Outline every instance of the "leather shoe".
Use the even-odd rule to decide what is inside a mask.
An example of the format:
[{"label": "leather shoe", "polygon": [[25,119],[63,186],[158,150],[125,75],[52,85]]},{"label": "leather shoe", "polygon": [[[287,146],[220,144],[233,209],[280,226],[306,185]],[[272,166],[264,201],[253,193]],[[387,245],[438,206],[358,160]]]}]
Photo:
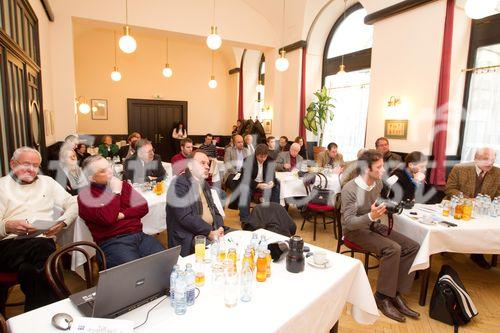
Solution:
[{"label": "leather shoe", "polygon": [[398,311],[404,315],[414,319],[418,319],[421,315],[419,313],[409,308],[402,297],[398,292],[396,296],[397,297],[395,297],[391,299],[392,303],[396,308]]},{"label": "leather shoe", "polygon": [[491,265],[485,260],[484,255],[480,254],[471,254],[470,259],[474,262],[479,266],[484,269],[490,269],[491,267]]},{"label": "leather shoe", "polygon": [[378,309],[387,317],[396,321],[401,322],[405,322],[406,318],[395,308],[391,301],[391,298],[388,297],[382,298],[375,295],[375,298]]}]

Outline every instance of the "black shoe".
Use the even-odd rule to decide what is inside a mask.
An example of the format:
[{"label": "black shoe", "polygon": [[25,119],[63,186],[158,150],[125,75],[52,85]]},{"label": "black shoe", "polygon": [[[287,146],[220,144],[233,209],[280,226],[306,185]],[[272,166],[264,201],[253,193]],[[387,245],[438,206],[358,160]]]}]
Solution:
[{"label": "black shoe", "polygon": [[398,311],[404,315],[414,319],[418,319],[421,315],[419,313],[409,308],[404,300],[398,292],[396,296],[397,297],[395,297],[391,299],[392,303],[396,308]]},{"label": "black shoe", "polygon": [[376,294],[375,293],[375,298],[378,309],[387,317],[396,321],[401,322],[405,322],[406,318],[395,308],[391,301],[391,298],[387,297],[382,298]]},{"label": "black shoe", "polygon": [[479,266],[484,269],[490,269],[491,267],[491,265],[485,260],[484,255],[480,254],[471,254],[470,256],[471,260],[477,264]]}]

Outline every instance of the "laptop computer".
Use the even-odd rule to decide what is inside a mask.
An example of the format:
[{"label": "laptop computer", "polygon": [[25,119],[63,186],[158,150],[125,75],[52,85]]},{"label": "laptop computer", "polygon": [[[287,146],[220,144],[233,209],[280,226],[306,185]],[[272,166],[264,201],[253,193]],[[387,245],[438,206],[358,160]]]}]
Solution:
[{"label": "laptop computer", "polygon": [[97,286],[74,294],[69,297],[72,302],[85,316],[101,318],[113,318],[130,311],[159,297],[168,293],[170,286],[170,275],[174,266],[177,262],[182,247],[178,246],[99,272],[99,278]]}]

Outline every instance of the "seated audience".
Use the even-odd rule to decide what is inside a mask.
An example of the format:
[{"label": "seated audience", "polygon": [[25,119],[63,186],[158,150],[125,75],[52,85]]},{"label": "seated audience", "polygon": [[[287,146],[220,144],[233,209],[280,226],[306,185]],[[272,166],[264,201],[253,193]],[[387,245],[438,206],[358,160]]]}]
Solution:
[{"label": "seated audience", "polygon": [[128,180],[134,183],[142,183],[152,181],[152,180],[161,181],[166,177],[166,172],[162,164],[160,156],[155,154],[151,141],[146,139],[142,139],[136,142],[136,153],[124,162],[124,180]]},{"label": "seated audience", "polygon": [[251,134],[247,134],[244,138],[244,146],[248,151],[248,155],[251,155],[255,153],[255,147],[253,141],[253,137]]},{"label": "seated audience", "polygon": [[135,154],[135,145],[137,141],[141,139],[141,134],[137,132],[133,132],[128,136],[127,141],[127,145],[120,147],[118,154],[119,155],[122,162],[122,163],[133,155]]},{"label": "seated audience", "polygon": [[405,161],[405,166],[396,169],[390,174],[398,178],[396,183],[389,188],[385,187],[383,191],[383,196],[388,197],[398,202],[401,201],[407,201],[411,202],[424,203],[427,201],[424,195],[425,189],[425,179],[427,163],[427,159],[425,155],[418,151],[413,151],[406,156]]},{"label": "seated audience", "polygon": [[[452,169],[448,177],[445,188],[445,194],[449,197],[462,193],[467,198],[475,198],[479,193],[489,195],[492,199],[500,195],[500,168],[493,166],[496,158],[495,151],[491,148],[484,147],[477,150],[472,163],[464,163],[456,164]],[[482,254],[472,254],[471,259],[478,265],[483,268],[488,269],[491,267]]]},{"label": "seated audience", "polygon": [[279,152],[284,152],[289,150],[290,146],[289,141],[288,143],[288,138],[285,136],[281,136],[279,140],[279,146],[278,148]]},{"label": "seated audience", "polygon": [[56,169],[54,173],[54,178],[69,194],[73,195],[77,195],[79,190],[83,187],[87,185],[87,182],[78,163],[76,151],[69,149],[65,149],[64,146],[60,152],[60,157],[59,162]]},{"label": "seated audience", "polygon": [[114,177],[109,163],[102,156],[96,155],[85,160],[83,167],[84,172],[90,185],[81,190],[78,197],[79,216],[84,220],[90,231],[94,240],[101,248],[105,255],[107,266],[109,268],[162,251],[164,247],[153,236],[144,234],[141,220],[148,212],[148,202],[127,182]]},{"label": "seated audience", "polygon": [[400,155],[397,154],[390,151],[388,138],[381,137],[376,140],[375,144],[376,150],[382,154],[385,166],[384,167],[388,175],[389,174],[402,163],[402,159]]},{"label": "seated audience", "polygon": [[88,157],[91,156],[87,151],[87,145],[83,143],[78,143],[75,150],[77,159],[78,161],[78,165],[81,165],[83,161],[84,160]]},{"label": "seated audience", "polygon": [[295,169],[300,170],[300,167],[303,162],[303,158],[299,155],[300,149],[300,145],[297,143],[293,143],[290,147],[289,151],[280,152],[276,160],[276,171],[291,171]]},{"label": "seated audience", "polygon": [[233,147],[226,148],[224,159],[225,168],[225,172],[223,181],[227,188],[233,191],[238,185],[241,179],[233,180],[236,175],[241,172],[245,158],[247,158],[248,154],[248,150],[244,148],[243,139],[241,135],[234,135],[232,140],[233,142]]},{"label": "seated audience", "polygon": [[171,161],[172,165],[173,174],[178,175],[184,172],[187,166],[188,160],[191,156],[193,149],[193,141],[189,138],[185,138],[180,141],[180,152],[172,157]]},{"label": "seated audience", "polygon": [[341,192],[341,222],[344,237],[368,251],[375,253],[379,258],[378,278],[375,296],[376,303],[380,311],[386,316],[397,321],[404,322],[407,316],[411,318],[418,318],[419,314],[407,306],[401,294],[410,290],[413,283],[415,272],[408,273],[411,266],[419,249],[419,244],[394,230],[387,236],[388,228],[380,222],[380,218],[387,212],[384,203],[376,207],[375,202],[380,195],[383,186],[381,179],[384,172],[383,154],[374,150],[367,150],[358,160],[359,176],[345,185]]},{"label": "seated audience", "polygon": [[249,208],[251,200],[255,192],[259,192],[262,194],[261,198],[263,202],[272,202],[279,203],[280,191],[279,184],[275,176],[275,162],[268,159],[268,148],[266,144],[258,144],[254,155],[249,155],[245,160],[242,172],[239,190],[239,197],[238,201],[240,213],[240,220],[243,225],[248,221],[249,213]]},{"label": "seated audience", "polygon": [[102,142],[98,148],[98,154],[106,158],[111,158],[115,156],[118,156],[119,148],[117,145],[112,143],[112,137],[108,135],[104,136],[103,135]]},{"label": "seated audience", "polygon": [[[13,272],[17,273],[18,281],[25,296],[25,312],[51,303],[57,300],[45,278],[44,267],[46,260],[56,249],[53,237],[59,235],[61,230],[75,221],[78,209],[76,199],[69,194],[52,178],[39,174],[41,155],[37,150],[27,147],[22,147],[15,150],[10,162],[11,172],[0,179],[0,272],[5,273]],[[64,212],[58,223],[38,237],[16,239],[17,236],[25,236],[38,232],[29,222],[37,220],[53,220],[54,207],[62,208]],[[1,293],[0,304],[4,304],[6,295]]]},{"label": "seated audience", "polygon": [[213,138],[212,134],[207,133],[205,137],[204,142],[198,149],[205,153],[208,157],[217,158],[217,150],[216,145],[213,144]]},{"label": "seated audience", "polygon": [[304,143],[304,139],[302,138],[303,137],[297,136],[294,141],[294,142],[299,144],[300,145],[300,149],[299,154],[303,159],[307,159],[307,151],[306,147]]},{"label": "seated audience", "polygon": [[319,167],[325,167],[330,166],[335,169],[336,168],[340,169],[344,166],[344,162],[342,154],[338,153],[338,147],[336,143],[332,142],[328,144],[326,151],[319,153],[317,158]]},{"label": "seated audience", "polygon": [[279,152],[276,148],[276,140],[274,136],[270,136],[266,138],[266,143],[268,146],[269,150],[268,154],[268,158],[273,159],[271,160],[276,160],[277,157]]},{"label": "seated audience", "polygon": [[172,180],[167,192],[167,204],[166,208],[167,214],[167,230],[169,247],[181,245],[181,255],[184,256],[194,253],[194,237],[197,235],[204,235],[210,240],[224,235],[224,228],[223,219],[215,205],[210,187],[206,181],[209,174],[209,159],[205,153],[201,151],[197,151],[193,154],[193,158],[189,160],[187,170]]},{"label": "seated audience", "polygon": [[49,164],[51,160],[52,161],[57,161],[59,158],[59,153],[61,149],[62,146],[67,146],[71,148],[72,149],[76,149],[78,142],[79,144],[79,139],[77,135],[69,135],[63,140],[65,141],[59,141],[55,143],[48,147],[47,152]]}]

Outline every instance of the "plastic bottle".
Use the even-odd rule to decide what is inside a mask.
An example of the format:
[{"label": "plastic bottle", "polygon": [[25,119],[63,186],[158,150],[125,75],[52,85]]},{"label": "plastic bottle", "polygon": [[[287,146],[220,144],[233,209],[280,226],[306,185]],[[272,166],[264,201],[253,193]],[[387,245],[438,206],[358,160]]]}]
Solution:
[{"label": "plastic bottle", "polygon": [[175,310],[175,314],[179,315],[183,315],[185,314],[187,310],[186,295],[186,273],[183,271],[179,271],[178,276],[175,283],[175,304],[174,308]]},{"label": "plastic bottle", "polygon": [[172,307],[174,307],[175,289],[175,284],[178,274],[179,269],[179,265],[174,265],[172,272],[170,276],[170,303]]},{"label": "plastic bottle", "polygon": [[188,306],[190,306],[194,304],[195,300],[195,273],[193,269],[191,264],[187,263],[189,264],[186,264],[186,293],[185,291],[186,297],[186,302]]},{"label": "plastic bottle", "polygon": [[241,301],[245,302],[249,302],[251,300],[252,296],[253,271],[250,268],[249,262],[245,262],[244,266],[241,272],[241,289],[240,293],[241,295],[240,297]]}]

